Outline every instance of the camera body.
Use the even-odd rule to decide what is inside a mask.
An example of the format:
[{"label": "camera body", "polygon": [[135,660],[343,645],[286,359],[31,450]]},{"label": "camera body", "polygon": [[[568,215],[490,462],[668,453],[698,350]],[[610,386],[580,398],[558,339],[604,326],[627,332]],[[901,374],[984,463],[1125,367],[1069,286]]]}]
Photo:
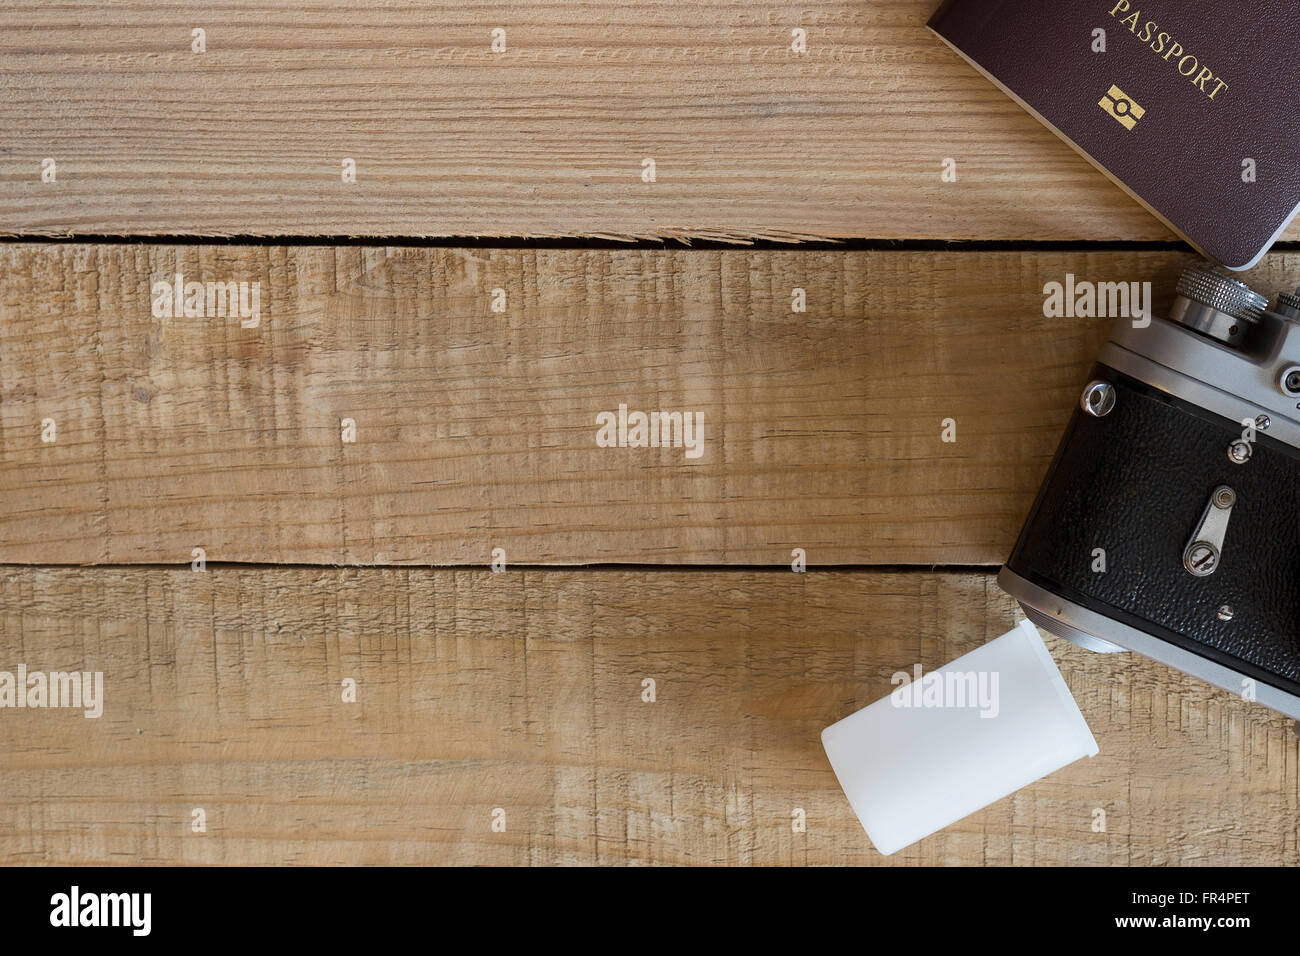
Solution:
[{"label": "camera body", "polygon": [[1300,720],[1300,294],[1281,293],[1274,306],[1243,284],[1207,266],[1185,271],[1169,315],[1138,324],[1119,321],[1104,347],[998,584],[1020,602],[1030,620],[1046,630],[1096,651],[1132,650]]}]

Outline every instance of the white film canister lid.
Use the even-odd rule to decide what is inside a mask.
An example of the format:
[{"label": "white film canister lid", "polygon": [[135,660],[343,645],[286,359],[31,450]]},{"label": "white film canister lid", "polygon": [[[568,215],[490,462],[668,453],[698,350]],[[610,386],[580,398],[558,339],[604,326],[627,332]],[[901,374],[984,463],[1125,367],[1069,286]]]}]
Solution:
[{"label": "white film canister lid", "polygon": [[824,729],[821,739],[833,769],[853,809],[879,852],[887,856],[1079,759],[1097,754],[1097,744],[1035,626],[1026,619],[1011,631],[939,669],[898,687],[889,695]]}]

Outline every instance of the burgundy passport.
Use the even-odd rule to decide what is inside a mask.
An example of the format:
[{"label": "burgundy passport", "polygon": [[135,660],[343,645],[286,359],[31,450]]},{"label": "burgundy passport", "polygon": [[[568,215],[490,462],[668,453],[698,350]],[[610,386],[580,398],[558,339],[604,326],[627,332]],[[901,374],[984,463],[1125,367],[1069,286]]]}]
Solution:
[{"label": "burgundy passport", "polygon": [[1300,209],[1300,0],[1153,0],[947,0],[928,23],[937,35],[1207,257],[1234,270],[1254,266]]}]

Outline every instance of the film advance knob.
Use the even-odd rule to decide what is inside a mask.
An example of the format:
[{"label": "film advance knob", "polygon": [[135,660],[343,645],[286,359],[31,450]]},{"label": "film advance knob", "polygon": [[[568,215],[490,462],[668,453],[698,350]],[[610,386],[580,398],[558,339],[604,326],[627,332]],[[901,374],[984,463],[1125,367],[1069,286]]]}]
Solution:
[{"label": "film advance knob", "polygon": [[1251,326],[1259,321],[1268,305],[1268,300],[1251,289],[1246,285],[1211,268],[1198,266],[1184,271],[1177,285],[1177,297],[1171,310],[1171,318],[1189,328],[1229,345],[1240,346]]}]

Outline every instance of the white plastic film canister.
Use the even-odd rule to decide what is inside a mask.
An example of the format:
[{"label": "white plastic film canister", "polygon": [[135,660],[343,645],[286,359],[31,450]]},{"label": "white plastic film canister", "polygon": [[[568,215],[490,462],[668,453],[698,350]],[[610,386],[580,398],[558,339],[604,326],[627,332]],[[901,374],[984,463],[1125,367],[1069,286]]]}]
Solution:
[{"label": "white plastic film canister", "polygon": [[1035,626],[1026,619],[1011,631],[943,667],[902,684],[889,695],[824,729],[821,739],[833,769],[853,809],[878,851],[887,856],[1079,759],[1097,754],[1097,744]]}]

